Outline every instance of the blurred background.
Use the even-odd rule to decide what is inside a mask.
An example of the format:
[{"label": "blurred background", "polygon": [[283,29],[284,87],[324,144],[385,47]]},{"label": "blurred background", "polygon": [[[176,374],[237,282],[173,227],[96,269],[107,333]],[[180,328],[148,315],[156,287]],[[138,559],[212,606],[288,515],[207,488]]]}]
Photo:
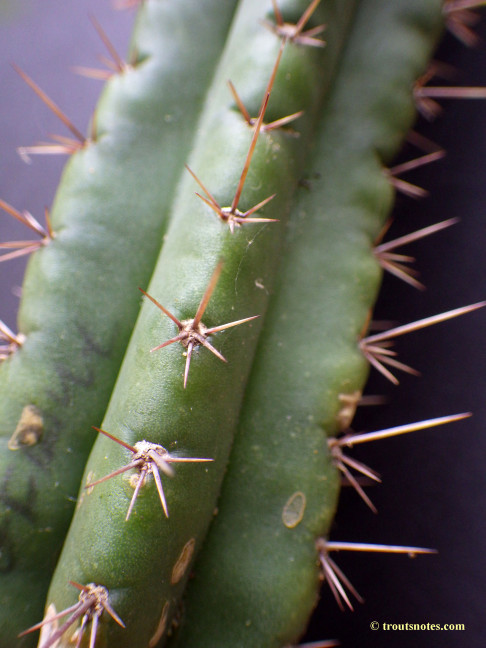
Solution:
[{"label": "blurred background", "polygon": [[[415,557],[341,553],[333,556],[364,598],[365,604],[356,603],[354,612],[340,611],[324,585],[321,603],[310,626],[307,639],[340,638],[343,648],[484,648],[486,637],[483,608],[486,600],[486,309],[405,337],[397,342],[401,360],[421,371],[422,377],[400,376],[400,387],[394,387],[373,371],[366,393],[386,396],[385,406],[360,408],[353,429],[367,431],[470,410],[475,415],[466,421],[358,447],[348,453],[379,471],[384,482],[367,490],[378,510],[377,515],[368,510],[352,489],[344,489],[332,540],[416,545],[438,549],[438,555]],[[107,53],[89,18],[94,15],[122,55],[127,49],[134,11],[115,11],[108,0],[73,2],[62,0],[0,0],[0,197],[20,210],[26,209],[43,223],[44,208],[50,206],[66,158],[61,156],[35,156],[29,165],[22,161],[15,148],[48,139],[49,133],[68,134],[57,120],[12,69],[12,62],[24,70],[59,104],[79,130],[85,133],[102,83],[73,74],[73,66],[101,67],[96,56]],[[421,292],[387,275],[376,311],[376,319],[400,324],[486,299],[486,101],[443,100],[443,114],[431,124],[419,119],[417,130],[448,151],[444,159],[403,177],[429,190],[430,196],[417,202],[399,195],[392,225],[387,240],[455,216],[461,222],[402,251],[414,255],[427,290]],[[486,11],[476,30],[481,40],[475,49],[469,49],[447,34],[436,58],[455,67],[454,84],[486,86]],[[14,330],[25,259],[20,259],[0,265],[0,318]],[[391,623],[463,623],[467,630],[454,632],[370,630],[371,621]],[[0,216],[0,241],[26,237],[23,227],[1,211]]]}]

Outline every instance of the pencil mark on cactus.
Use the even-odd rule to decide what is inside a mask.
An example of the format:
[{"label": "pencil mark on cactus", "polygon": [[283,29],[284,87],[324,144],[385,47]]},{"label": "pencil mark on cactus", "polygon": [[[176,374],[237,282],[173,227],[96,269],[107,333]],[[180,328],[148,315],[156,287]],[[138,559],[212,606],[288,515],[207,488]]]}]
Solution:
[{"label": "pencil mark on cactus", "polygon": [[103,56],[98,57],[101,63],[105,65],[106,69],[90,68],[76,65],[73,69],[76,73],[89,78],[106,81],[114,74],[122,74],[132,66],[125,62],[120,56],[104,30],[94,16],[90,16],[90,19],[99,36],[109,53],[111,58]]},{"label": "pencil mark on cactus", "polygon": [[88,372],[87,376],[82,376],[80,372],[76,372],[73,368],[65,364],[59,363],[54,364],[54,367],[63,385],[67,385],[64,391],[64,403],[67,404],[71,402],[71,400],[73,389],[73,385],[79,385],[85,387],[89,387],[95,383],[95,371],[90,367],[88,367]]},{"label": "pencil mark on cactus", "polygon": [[0,526],[0,573],[6,574],[14,568],[15,564],[14,554],[11,537],[8,531],[8,521],[4,519],[2,526]]},{"label": "pencil mark on cactus", "polygon": [[470,9],[478,8],[485,4],[479,0],[446,0],[443,7],[443,12],[445,16],[446,26],[449,31],[465,45],[469,47],[474,47],[478,45],[480,41],[478,34],[473,29],[481,19],[479,14]]},{"label": "pencil mark on cactus", "polygon": [[321,0],[312,0],[308,7],[304,12],[296,24],[289,23],[285,22],[276,0],[272,0],[273,9],[275,18],[275,24],[264,21],[263,24],[286,42],[290,41],[294,43],[306,46],[321,47],[325,47],[326,43],[322,40],[315,37],[325,31],[326,25],[320,25],[303,32],[306,25],[319,4]]},{"label": "pencil mark on cactus", "polygon": [[88,328],[83,324],[78,322],[76,326],[80,336],[86,348],[86,352],[93,353],[103,357],[110,357],[110,347],[102,344],[98,342],[90,332]]},{"label": "pencil mark on cactus", "polygon": [[385,174],[389,179],[393,187],[397,190],[412,198],[422,198],[427,196],[429,192],[422,188],[401,179],[399,175],[436,161],[443,158],[446,152],[440,149],[431,153],[398,165],[385,170]]},{"label": "pencil mark on cactus", "polygon": [[116,476],[132,469],[138,469],[138,474],[133,481],[134,490],[125,519],[128,522],[141,488],[146,484],[147,478],[151,473],[154,478],[160,501],[166,517],[169,517],[168,509],[160,475],[159,470],[171,478],[176,474],[170,464],[174,463],[203,462],[210,462],[214,459],[202,458],[190,458],[171,455],[163,446],[143,440],[132,446],[103,430],[93,426],[98,431],[133,453],[133,458],[129,463],[100,479],[86,484],[85,488],[89,489]]},{"label": "pencil mark on cactus", "polygon": [[185,164],[186,168],[200,187],[206,196],[205,197],[198,193],[195,194],[216,213],[222,221],[228,223],[231,233],[234,233],[235,227],[239,227],[243,224],[254,223],[277,222],[277,219],[257,218],[251,216],[264,206],[274,198],[276,194],[273,194],[260,202],[245,212],[238,211],[238,205],[251,161],[261,129],[266,108],[268,104],[269,97],[269,93],[267,93],[263,102],[253,135],[247,156],[235,193],[232,203],[230,207],[221,207],[216,200],[192,170]]},{"label": "pencil mark on cactus", "polygon": [[257,315],[231,322],[226,324],[208,328],[201,321],[207,306],[218,281],[223,267],[223,263],[221,260],[216,268],[204,293],[194,318],[192,319],[180,321],[154,298],[140,288],[138,289],[177,325],[179,330],[179,334],[173,338],[151,349],[151,353],[179,341],[187,350],[184,377],[184,388],[186,388],[192,354],[194,348],[201,345],[207,348],[217,357],[224,362],[227,362],[223,355],[209,343],[208,338],[212,334],[250,321],[260,316]]},{"label": "pencil mark on cactus", "polygon": [[40,236],[41,240],[30,240],[12,241],[0,243],[0,249],[12,250],[0,256],[0,262],[9,260],[30,254],[47,245],[55,237],[51,225],[49,211],[45,207],[45,215],[46,227],[42,226],[36,218],[25,209],[22,213],[6,202],[0,199],[0,208],[16,219]]},{"label": "pencil mark on cactus", "polygon": [[[82,585],[73,581],[68,582],[80,591],[77,603],[58,613],[52,613],[52,609],[41,622],[20,633],[19,638],[42,628],[48,624],[51,628],[46,637],[46,641],[42,643],[41,648],[49,648],[57,645],[58,641],[67,630],[81,619],[81,623],[70,639],[76,642],[76,647],[80,647],[87,624],[91,621],[91,629],[89,641],[89,648],[95,648],[99,620],[105,610],[118,625],[125,629],[125,625],[109,603],[109,592],[104,586],[93,583]],[[59,628],[57,621],[68,614],[68,618]]]},{"label": "pencil mark on cactus", "polygon": [[351,448],[355,445],[392,437],[420,430],[428,429],[445,424],[462,420],[471,417],[471,412],[452,415],[429,419],[409,424],[393,427],[378,431],[358,434],[351,433],[328,440],[328,445],[334,463],[365,503],[375,514],[378,510],[364,491],[360,483],[350,470],[352,469],[368,478],[377,482],[381,482],[379,474],[363,463],[344,454],[344,448]]},{"label": "pencil mark on cactus", "polygon": [[323,574],[340,609],[343,610],[347,607],[352,611],[354,610],[349,594],[353,596],[358,602],[363,603],[364,600],[351,583],[344,573],[330,557],[328,552],[337,551],[358,551],[384,553],[407,554],[412,558],[419,554],[434,554],[438,552],[434,549],[432,549],[410,546],[403,546],[361,543],[341,542],[333,542],[329,541],[324,538],[318,538],[316,545]]},{"label": "pencil mark on cactus", "polygon": [[6,507],[11,509],[24,518],[31,524],[35,524],[35,508],[37,501],[37,489],[34,477],[30,475],[28,480],[27,491],[25,497],[25,501],[10,496],[7,491],[11,480],[12,470],[9,466],[7,470],[0,489],[0,501]]},{"label": "pencil mark on cactus", "polygon": [[[421,290],[425,290],[425,286],[417,279],[418,271],[408,266],[408,264],[415,262],[415,257],[394,252],[398,247],[408,244],[445,229],[459,222],[459,218],[452,218],[421,229],[393,240],[375,246],[374,251],[374,255],[384,270],[389,272],[412,286]],[[384,232],[380,235],[379,240],[383,237]]]},{"label": "pencil mark on cactus", "polygon": [[71,154],[83,148],[89,142],[59,107],[24,71],[14,64],[14,69],[34,92],[62,122],[74,136],[75,139],[54,135],[49,136],[56,143],[40,143],[36,145],[28,147],[18,147],[18,152],[24,161],[30,162],[29,155],[41,153],[50,154]]},{"label": "pencil mark on cactus", "polygon": [[486,302],[480,302],[468,306],[455,309],[433,316],[426,318],[363,338],[359,343],[360,348],[363,354],[370,363],[374,367],[394,384],[399,384],[398,380],[394,375],[386,366],[387,365],[414,375],[419,375],[418,371],[396,360],[397,353],[390,349],[393,339],[397,337],[474,311],[485,306]]}]

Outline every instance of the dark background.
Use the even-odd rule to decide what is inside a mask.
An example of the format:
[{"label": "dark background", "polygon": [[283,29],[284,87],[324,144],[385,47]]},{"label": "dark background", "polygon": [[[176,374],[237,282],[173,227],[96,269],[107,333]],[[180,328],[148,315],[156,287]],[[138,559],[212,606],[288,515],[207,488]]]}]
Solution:
[{"label": "dark background", "polygon": [[[337,636],[344,647],[443,648],[482,648],[486,643],[484,612],[486,601],[486,562],[483,548],[486,541],[486,390],[486,309],[408,336],[397,343],[401,359],[421,371],[421,378],[402,375],[400,387],[394,387],[373,372],[367,393],[387,395],[387,405],[360,409],[354,429],[371,430],[469,410],[475,415],[464,422],[363,446],[349,453],[379,470],[384,482],[368,491],[380,513],[373,515],[350,489],[345,489],[331,539],[435,547],[438,555],[418,557],[348,554],[334,556],[366,601],[353,612],[340,612],[324,586],[323,599],[309,630],[309,640]],[[96,55],[106,53],[87,16],[92,12],[121,52],[126,52],[133,13],[112,11],[109,1],[25,0],[21,3],[0,1],[0,197],[20,209],[27,209],[43,222],[43,207],[50,206],[65,158],[41,156],[27,166],[16,153],[16,147],[45,139],[50,132],[65,134],[65,130],[18,77],[9,63],[19,64],[61,106],[80,130],[85,131],[102,83],[72,75],[71,65],[98,65]],[[405,177],[430,190],[430,197],[418,202],[399,195],[390,239],[453,216],[461,219],[460,223],[426,240],[408,246],[405,251],[414,255],[427,289],[423,294],[392,277],[386,277],[376,312],[377,319],[404,323],[449,309],[486,299],[485,267],[486,216],[486,101],[443,101],[444,113],[433,125],[420,121],[417,128],[448,151],[445,159]],[[486,85],[486,15],[477,30],[484,41],[474,50],[468,49],[447,35],[437,57],[456,66],[458,85]],[[0,318],[13,328],[25,261],[21,260],[0,265]],[[465,632],[389,632],[369,630],[371,620],[390,623],[464,623]],[[0,241],[24,237],[25,231],[5,214],[0,213]]]}]

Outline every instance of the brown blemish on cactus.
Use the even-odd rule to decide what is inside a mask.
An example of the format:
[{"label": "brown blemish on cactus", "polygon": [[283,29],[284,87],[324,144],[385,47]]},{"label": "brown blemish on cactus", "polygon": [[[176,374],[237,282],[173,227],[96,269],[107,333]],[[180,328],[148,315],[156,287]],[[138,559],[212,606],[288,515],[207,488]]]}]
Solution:
[{"label": "brown blemish on cactus", "polygon": [[238,205],[256,145],[262,126],[264,116],[270,95],[266,93],[255,128],[247,156],[235,193],[232,203],[230,207],[221,207],[209,191],[190,168],[185,164],[186,168],[203,191],[206,197],[196,192],[196,195],[216,213],[222,221],[228,223],[231,233],[234,233],[235,228],[239,227],[243,224],[254,223],[276,222],[276,219],[256,218],[251,216],[275,197],[274,193],[245,212],[238,211]]},{"label": "brown blemish on cactus", "polygon": [[191,538],[184,546],[173,568],[171,578],[171,584],[174,585],[178,583],[185,574],[193,556],[196,543],[195,538]]},{"label": "brown blemish on cactus", "polygon": [[53,100],[22,70],[18,66],[13,65],[14,69],[36,94],[62,122],[74,136],[75,139],[55,135],[50,137],[56,144],[48,143],[42,143],[29,147],[20,147],[17,149],[20,156],[29,163],[31,154],[36,154],[40,153],[49,154],[72,154],[81,149],[86,145],[88,141]]},{"label": "brown blemish on cactus", "polygon": [[14,334],[8,326],[4,322],[0,320],[0,340],[7,344],[0,344],[0,362],[6,359],[16,351],[25,341],[25,336],[22,334]]},{"label": "brown blemish on cactus", "polygon": [[184,388],[186,388],[193,348],[201,345],[207,348],[223,362],[227,362],[223,355],[218,351],[209,343],[208,337],[212,334],[250,321],[260,316],[253,316],[218,326],[209,328],[204,325],[201,320],[219,279],[224,264],[220,260],[204,293],[194,318],[188,320],[180,321],[156,300],[142,289],[138,289],[176,324],[179,330],[179,334],[175,337],[151,349],[151,353],[174,343],[179,342],[187,349],[184,376]]},{"label": "brown blemish on cactus", "polygon": [[40,410],[34,405],[28,405],[23,408],[19,421],[13,434],[7,443],[10,450],[17,450],[21,448],[36,445],[42,436],[44,429],[43,418]]},{"label": "brown blemish on cactus", "polygon": [[368,361],[374,367],[384,376],[394,384],[400,383],[395,376],[387,367],[387,365],[413,375],[419,375],[418,371],[396,360],[397,353],[390,348],[391,347],[393,338],[454,318],[461,315],[469,313],[485,306],[486,302],[480,302],[475,304],[455,309],[433,316],[429,317],[376,334],[363,338],[359,343],[360,350]]},{"label": "brown blemish on cactus", "polygon": [[[391,241],[385,242],[375,246],[373,253],[383,269],[389,272],[417,289],[424,290],[425,286],[417,279],[418,272],[414,269],[406,265],[415,262],[415,257],[404,255],[394,251],[399,247],[421,239],[427,236],[434,234],[459,222],[459,218],[452,218],[421,229]],[[378,241],[383,237],[384,232],[379,237]],[[385,230],[388,229],[389,223]]]},{"label": "brown blemish on cactus", "polygon": [[1,262],[27,255],[47,245],[54,237],[48,210],[45,207],[45,215],[46,227],[43,227],[35,217],[27,211],[20,212],[16,209],[4,201],[0,199],[0,208],[34,232],[40,236],[41,240],[25,240],[0,243],[0,249],[12,250],[0,256],[0,262]]},{"label": "brown blemish on cactus", "polygon": [[149,648],[154,648],[158,643],[161,638],[165,632],[167,624],[170,605],[171,604],[167,601],[164,605],[158,625],[156,630],[154,634],[150,640],[148,644]]},{"label": "brown blemish on cactus", "polygon": [[210,462],[214,459],[180,457],[172,455],[162,446],[144,440],[136,443],[133,447],[100,428],[93,427],[98,431],[133,453],[132,461],[102,478],[86,485],[85,488],[90,488],[131,469],[137,469],[139,473],[131,478],[129,483],[134,490],[125,520],[128,521],[141,488],[146,484],[147,477],[151,474],[155,481],[160,501],[166,517],[169,517],[168,510],[160,475],[159,470],[171,477],[175,474],[170,463],[197,462]]},{"label": "brown blemish on cactus", "polygon": [[287,528],[292,529],[296,527],[302,520],[304,516],[306,507],[306,497],[304,493],[299,490],[291,495],[285,504],[282,513],[282,521]]},{"label": "brown blemish on cactus", "polygon": [[276,0],[272,0],[273,9],[275,17],[276,24],[266,22],[262,23],[286,42],[290,41],[294,43],[306,46],[321,47],[325,47],[325,41],[314,37],[320,34],[326,29],[325,25],[320,25],[308,30],[304,32],[304,28],[319,4],[321,0],[313,0],[303,14],[297,23],[293,24],[285,22],[278,6]]},{"label": "brown blemish on cactus", "polygon": [[[75,631],[77,646],[81,645],[85,627],[91,620],[91,628],[89,644],[90,648],[94,648],[96,641],[97,631],[100,618],[105,610],[111,616],[114,621],[124,628],[124,624],[110,605],[108,590],[103,586],[92,583],[82,585],[73,581],[69,581],[71,585],[81,591],[77,603],[56,614],[55,607],[50,605],[45,617],[42,621],[19,634],[19,638],[46,626],[50,629],[45,631],[47,635],[41,644],[43,648],[50,648],[58,645],[58,641],[67,630],[81,618],[81,627]],[[69,615],[68,619],[59,627],[57,621],[65,615]]]}]

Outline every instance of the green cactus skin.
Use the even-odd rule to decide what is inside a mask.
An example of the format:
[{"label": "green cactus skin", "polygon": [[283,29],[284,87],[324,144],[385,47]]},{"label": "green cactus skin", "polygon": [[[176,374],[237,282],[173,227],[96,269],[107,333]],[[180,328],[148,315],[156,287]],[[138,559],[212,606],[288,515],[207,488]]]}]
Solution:
[{"label": "green cactus skin", "polygon": [[[18,326],[27,341],[0,366],[0,470],[1,474],[0,521],[3,569],[0,578],[0,646],[27,645],[33,641],[33,635],[16,642],[17,633],[37,620],[42,611],[48,585],[72,514],[84,464],[94,439],[91,427],[102,419],[139,307],[138,285],[148,282],[166,229],[168,206],[191,144],[191,134],[236,4],[231,0],[206,0],[196,3],[183,0],[175,4],[152,0],[141,8],[131,48],[136,55],[135,64],[109,80],[96,111],[96,137],[70,159],[51,213],[55,238],[31,258],[25,279]],[[11,451],[7,445],[23,415],[30,413],[41,435],[38,443]],[[188,35],[188,25],[197,25],[197,44]]]},{"label": "green cactus skin", "polygon": [[442,28],[440,1],[362,2],[325,116],[316,151],[306,172],[310,187],[301,190],[291,215],[291,225],[275,294],[272,298],[250,378],[216,516],[194,567],[194,577],[188,585],[179,629],[169,644],[171,648],[228,646],[272,648],[297,643],[316,604],[320,582],[316,538],[327,536],[336,505],[340,480],[327,449],[327,438],[339,432],[340,396],[361,392],[369,370],[357,343],[377,294],[382,273],[373,254],[373,244],[392,206],[393,191],[382,168],[397,151],[416,114],[411,91],[415,79],[422,73]]},{"label": "green cactus skin", "polygon": [[[151,646],[160,629],[160,619],[172,615],[187,578],[190,562],[174,583],[174,567],[189,546],[196,551],[212,518],[261,321],[235,328],[212,341],[228,361],[226,365],[203,348],[193,356],[187,389],[183,385],[184,358],[179,344],[149,354],[151,349],[178,334],[173,322],[148,301],[142,307],[102,428],[131,445],[145,439],[181,456],[214,459],[210,464],[176,466],[173,479],[162,478],[170,516],[165,518],[153,482],[141,490],[129,521],[124,520],[134,489],[120,476],[83,491],[46,601],[59,611],[75,603],[76,593],[67,581],[100,583],[108,588],[113,606],[126,625],[124,630],[102,617],[99,632],[101,646],[105,631],[107,646]],[[268,109],[268,121],[302,109],[306,111],[298,125],[299,137],[284,130],[261,133],[250,167],[240,206],[247,210],[276,191],[276,196],[261,215],[280,219],[279,223],[243,225],[233,231],[193,194],[197,186],[188,172],[181,181],[163,250],[147,292],[182,320],[194,317],[201,297],[219,261],[224,258],[224,268],[202,322],[209,327],[265,312],[283,236],[290,197],[297,184],[313,118],[329,80],[355,5],[346,2],[324,3],[313,17],[313,24],[327,23],[326,48],[311,48],[289,42],[285,48]],[[253,132],[236,109],[227,86],[228,77],[234,83],[251,115],[257,112],[280,47],[280,38],[259,24],[260,18],[272,19],[271,9],[265,14],[258,0],[245,0],[241,3],[198,130],[199,135],[189,164],[222,206],[231,204]],[[129,452],[100,435],[87,464],[83,484],[92,483],[131,461]],[[297,20],[309,4],[305,0],[294,4],[289,19]]]}]

